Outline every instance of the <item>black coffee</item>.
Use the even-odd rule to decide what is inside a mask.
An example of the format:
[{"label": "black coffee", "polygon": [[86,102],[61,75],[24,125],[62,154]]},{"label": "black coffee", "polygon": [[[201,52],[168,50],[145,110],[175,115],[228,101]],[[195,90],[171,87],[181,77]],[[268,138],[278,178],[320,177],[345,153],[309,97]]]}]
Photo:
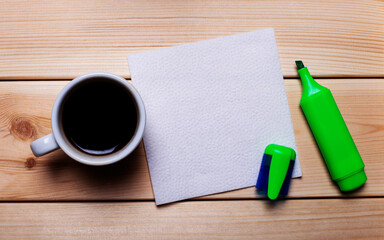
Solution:
[{"label": "black coffee", "polygon": [[106,155],[118,151],[128,143],[135,133],[137,122],[137,114],[135,104],[131,95],[127,89],[107,79],[94,79],[79,86],[72,91],[63,106],[62,117],[63,121],[62,123],[64,132],[69,141],[77,148],[86,153],[94,155]]}]

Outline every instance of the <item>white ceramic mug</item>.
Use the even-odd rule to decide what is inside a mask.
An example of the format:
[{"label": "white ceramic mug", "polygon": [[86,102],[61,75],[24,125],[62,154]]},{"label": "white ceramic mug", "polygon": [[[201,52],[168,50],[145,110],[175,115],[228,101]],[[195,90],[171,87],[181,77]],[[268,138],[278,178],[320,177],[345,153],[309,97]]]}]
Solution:
[{"label": "white ceramic mug", "polygon": [[[58,95],[53,107],[51,118],[52,133],[36,140],[31,143],[31,149],[35,156],[41,156],[60,148],[68,155],[79,162],[90,165],[107,165],[118,161],[129,155],[139,144],[143,136],[146,118],[144,104],[137,90],[127,81],[123,78],[109,73],[89,73],[76,78],[66,85]],[[122,87],[127,89],[127,95],[129,92],[136,106],[137,116],[137,123],[135,133],[127,144],[121,150],[105,155],[93,155],[83,152],[71,144],[65,135],[62,124],[62,111],[65,100],[71,97],[71,90],[87,81],[91,81],[96,78],[102,78],[106,81],[113,81]]]}]

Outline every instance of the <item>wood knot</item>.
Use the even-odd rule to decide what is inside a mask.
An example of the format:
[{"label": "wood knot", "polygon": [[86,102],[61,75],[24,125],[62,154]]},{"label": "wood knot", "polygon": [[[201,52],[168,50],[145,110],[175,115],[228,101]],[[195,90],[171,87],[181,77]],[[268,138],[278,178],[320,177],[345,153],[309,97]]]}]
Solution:
[{"label": "wood knot", "polygon": [[36,138],[36,130],[35,128],[30,121],[24,118],[19,118],[21,117],[17,118],[16,118],[11,121],[10,133],[14,136],[19,138],[23,140],[26,140],[32,138]]},{"label": "wood knot", "polygon": [[36,164],[36,160],[34,158],[30,157],[31,158],[27,158],[25,163],[25,167],[29,169],[33,168]]}]

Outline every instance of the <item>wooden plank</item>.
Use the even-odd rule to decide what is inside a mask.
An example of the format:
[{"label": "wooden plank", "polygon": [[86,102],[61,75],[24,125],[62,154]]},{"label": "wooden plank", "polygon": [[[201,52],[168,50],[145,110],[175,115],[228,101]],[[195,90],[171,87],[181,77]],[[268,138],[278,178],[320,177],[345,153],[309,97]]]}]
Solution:
[{"label": "wooden plank", "polygon": [[[145,158],[145,153],[142,145],[128,158],[114,165],[103,167],[92,167],[83,165],[70,159],[61,151],[57,151],[46,156],[38,158],[33,157],[29,147],[30,142],[50,132],[50,113],[55,98],[60,90],[67,82],[61,81],[11,82],[0,82],[0,200],[72,200],[153,199],[151,185]],[[299,100],[301,93],[300,81],[293,79],[285,81],[303,172],[303,177],[292,181],[290,192],[291,197],[367,196],[384,196],[384,166],[382,162],[384,154],[384,79],[375,79],[353,80],[348,79],[338,80],[327,79],[319,81],[332,90],[366,165],[366,171],[369,180],[363,188],[356,192],[342,195],[331,181],[326,168],[299,107]],[[223,199],[230,198],[258,198],[254,188],[245,189],[206,197]]]},{"label": "wooden plank", "polygon": [[326,200],[294,200],[282,201],[275,204],[265,201],[202,201],[177,203],[162,207],[156,207],[153,202],[97,203],[0,203],[0,237],[6,239],[60,239],[64,238],[81,239],[85,238],[132,239],[247,239],[280,239],[288,236],[292,239],[379,239],[384,237],[384,199],[330,199]]},{"label": "wooden plank", "polygon": [[271,27],[275,29],[284,75],[288,77],[297,76],[294,59],[304,59],[315,76],[330,77],[384,77],[384,27],[384,2],[375,0],[346,1],[282,1],[238,1],[226,0],[204,1],[161,1],[149,0],[143,1],[125,0],[105,1],[85,0],[81,1],[73,0],[54,1],[32,0],[4,0],[0,4],[0,79],[71,79],[87,72],[98,71],[111,72],[126,77],[130,76],[126,59],[127,55],[139,52],[256,30]]}]

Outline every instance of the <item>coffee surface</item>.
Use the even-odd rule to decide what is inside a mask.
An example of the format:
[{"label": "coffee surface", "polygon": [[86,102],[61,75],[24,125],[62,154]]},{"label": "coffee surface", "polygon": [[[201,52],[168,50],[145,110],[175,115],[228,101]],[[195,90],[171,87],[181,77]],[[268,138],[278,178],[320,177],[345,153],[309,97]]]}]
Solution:
[{"label": "coffee surface", "polygon": [[92,79],[94,80],[77,87],[66,100],[63,106],[62,116],[63,122],[62,124],[65,135],[72,145],[84,152],[93,155],[106,155],[117,151],[123,148],[131,139],[135,133],[137,122],[137,114],[135,104],[131,95],[126,88],[106,79]]}]

